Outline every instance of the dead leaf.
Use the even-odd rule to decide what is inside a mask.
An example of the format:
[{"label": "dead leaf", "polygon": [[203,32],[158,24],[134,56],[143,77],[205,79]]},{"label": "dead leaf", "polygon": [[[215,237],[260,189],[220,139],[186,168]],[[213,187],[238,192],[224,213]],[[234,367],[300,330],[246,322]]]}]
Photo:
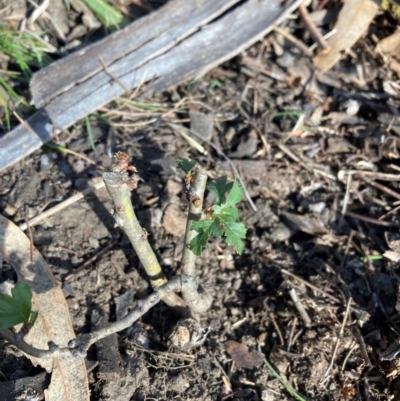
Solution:
[{"label": "dead leaf", "polygon": [[315,67],[320,71],[325,72],[332,68],[340,59],[344,53],[348,52],[355,43],[357,42],[367,29],[378,11],[379,7],[375,1],[371,0],[347,0],[344,4],[341,10],[337,21],[334,28],[337,32],[326,40],[331,49],[327,52],[322,52],[313,58]]},{"label": "dead leaf", "polygon": [[[25,338],[26,342],[38,348],[48,349],[48,342],[51,341],[64,348],[69,341],[75,337],[67,305],[63,293],[42,256],[37,250],[33,247],[33,258],[31,262],[31,243],[23,231],[6,218],[0,215],[0,255],[15,269],[19,278],[29,285],[33,294],[32,298],[33,310],[40,312],[38,318],[30,332]],[[58,358],[45,360],[29,357],[34,365],[39,364],[48,371],[53,373],[49,387],[45,392],[46,401],[53,401],[90,400],[87,375],[84,360],[71,358]]]},{"label": "dead leaf", "polygon": [[381,40],[376,47],[376,51],[385,53],[385,54],[396,57],[400,57],[400,30],[398,30],[391,35]]},{"label": "dead leaf", "polygon": [[301,231],[308,234],[316,236],[326,234],[329,232],[327,228],[323,226],[321,222],[314,218],[307,216],[299,215],[287,212],[283,212],[282,214],[284,218],[286,223],[293,229]]},{"label": "dead leaf", "polygon": [[341,137],[328,137],[327,142],[327,147],[326,152],[329,154],[347,153],[350,152],[351,148],[350,143],[345,139]]},{"label": "dead leaf", "polygon": [[394,262],[398,263],[400,260],[400,253],[396,252],[397,251],[393,251],[387,250],[389,251],[385,251],[383,254],[384,257]]},{"label": "dead leaf", "polygon": [[228,353],[234,360],[238,368],[244,367],[250,369],[257,368],[261,366],[265,357],[265,355],[259,352],[255,351],[250,352],[247,346],[232,340],[226,341],[226,349]]}]

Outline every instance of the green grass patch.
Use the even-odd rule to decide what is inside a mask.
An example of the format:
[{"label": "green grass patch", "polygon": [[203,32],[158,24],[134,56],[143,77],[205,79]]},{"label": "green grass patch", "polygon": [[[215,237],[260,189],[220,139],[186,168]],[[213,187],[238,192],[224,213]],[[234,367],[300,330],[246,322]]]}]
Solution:
[{"label": "green grass patch", "polygon": [[119,29],[129,24],[130,20],[123,14],[104,0],[83,0],[84,3],[92,10],[95,15],[104,26],[111,31]]},{"label": "green grass patch", "polygon": [[8,56],[11,62],[13,62],[17,64],[24,75],[25,75],[28,79],[32,72],[30,67],[32,66],[42,68],[49,64],[52,60],[48,53],[52,52],[53,48],[40,39],[41,38],[28,32],[15,31],[10,29],[0,29],[0,52]]}]

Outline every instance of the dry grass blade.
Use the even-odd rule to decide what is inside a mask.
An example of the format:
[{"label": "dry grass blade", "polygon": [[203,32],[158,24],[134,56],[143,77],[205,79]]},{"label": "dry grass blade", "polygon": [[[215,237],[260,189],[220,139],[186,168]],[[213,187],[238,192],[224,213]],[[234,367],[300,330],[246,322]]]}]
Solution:
[{"label": "dry grass blade", "polygon": [[[66,346],[68,342],[75,337],[67,305],[63,293],[43,258],[38,251],[34,249],[32,263],[31,259],[31,242],[19,228],[7,219],[0,215],[0,252],[7,262],[11,264],[16,271],[20,279],[29,285],[33,294],[32,301],[34,310],[39,312],[38,319],[25,339],[29,343],[37,348],[47,349],[49,341]],[[42,365],[48,372],[53,371],[50,386],[45,392],[46,400],[68,401],[73,400],[89,400],[89,393],[86,369],[83,359],[60,358],[47,360],[36,359],[31,357],[33,363]]]}]

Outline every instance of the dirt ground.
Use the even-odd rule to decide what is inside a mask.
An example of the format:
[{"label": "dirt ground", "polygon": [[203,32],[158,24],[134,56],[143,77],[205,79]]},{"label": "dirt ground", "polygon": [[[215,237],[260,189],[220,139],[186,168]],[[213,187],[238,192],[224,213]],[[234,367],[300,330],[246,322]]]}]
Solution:
[{"label": "dirt ground", "polygon": [[[176,158],[195,158],[209,173],[210,179],[225,174],[234,179],[230,162],[234,164],[255,207],[244,198],[239,210],[248,230],[243,254],[239,256],[220,239],[213,240],[197,262],[201,285],[214,297],[211,309],[200,318],[201,327],[211,330],[204,344],[184,354],[171,349],[168,335],[178,318],[161,302],[129,329],[91,348],[87,360],[92,400],[294,400],[264,364],[251,368],[240,366],[240,359],[227,352],[229,340],[248,346],[249,351],[261,352],[287,382],[308,401],[359,400],[400,400],[400,382],[395,371],[397,352],[385,357],[385,351],[399,343],[400,325],[398,316],[399,256],[399,134],[399,97],[387,92],[385,84],[399,79],[378,57],[371,59],[362,83],[356,67],[359,63],[350,56],[324,77],[314,73],[312,63],[278,34],[272,34],[240,55],[201,78],[151,98],[119,99],[99,111],[109,118],[91,118],[95,150],[91,148],[84,122],[59,135],[58,142],[79,155],[64,154],[46,146],[0,174],[0,213],[19,225],[86,187],[89,180],[102,174],[111,163],[111,155],[119,150],[129,153],[143,181],[132,195],[134,207],[167,276],[173,276],[179,269],[188,204],[183,193],[182,173],[176,169]],[[76,334],[93,331],[99,319],[113,321],[125,314],[136,301],[153,291],[126,236],[113,224],[111,201],[104,187],[32,228],[33,242],[46,260],[65,294]],[[46,381],[43,370],[32,365],[19,351],[2,341],[0,364],[0,382],[20,381],[37,376]],[[201,153],[187,142],[169,123],[188,125],[194,113],[213,113],[213,133],[202,142],[206,153]],[[366,36],[353,50],[361,59],[371,43],[371,34],[382,35],[381,22],[389,32],[396,25],[386,13],[379,16]],[[0,281],[17,279],[13,270],[4,261]],[[44,399],[40,390],[36,398],[17,399]],[[94,165],[78,155],[89,157]]]}]

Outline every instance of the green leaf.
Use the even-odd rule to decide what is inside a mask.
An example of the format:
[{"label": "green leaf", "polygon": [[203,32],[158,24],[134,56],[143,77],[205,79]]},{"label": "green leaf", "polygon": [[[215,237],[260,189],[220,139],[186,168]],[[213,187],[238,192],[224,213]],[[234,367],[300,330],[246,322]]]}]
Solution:
[{"label": "green leaf", "polygon": [[224,204],[220,206],[219,205],[215,205],[213,209],[214,216],[222,222],[224,223],[228,221],[230,221],[237,220],[239,216],[239,212],[237,208],[235,207],[228,207]]},{"label": "green leaf", "polygon": [[189,229],[199,232],[205,231],[206,232],[210,235],[215,235],[216,237],[220,237],[223,235],[223,231],[220,226],[218,222],[214,220],[201,220],[197,221],[194,221]]},{"label": "green leaf", "polygon": [[228,193],[231,189],[233,185],[233,183],[231,182],[227,182],[227,176],[223,176],[219,178],[214,180],[207,185],[207,188],[211,191],[216,195],[216,200],[218,205],[221,205],[226,193]]},{"label": "green leaf", "polygon": [[22,307],[24,308],[25,313],[29,318],[29,316],[31,312],[31,306],[32,292],[30,288],[27,284],[22,281],[18,281],[14,288],[12,290],[12,296],[16,299],[17,299],[21,306]]},{"label": "green leaf", "polygon": [[236,179],[235,180],[231,190],[228,196],[227,200],[225,204],[227,206],[233,206],[241,201],[243,195],[243,191],[241,187],[239,185]]},{"label": "green leaf", "polygon": [[192,251],[196,256],[200,256],[202,252],[203,249],[207,246],[209,238],[209,234],[205,231],[201,231],[197,236],[192,239],[189,245],[189,246]]},{"label": "green leaf", "polygon": [[197,162],[195,161],[190,160],[186,159],[178,159],[177,162],[178,168],[182,169],[185,173],[186,175],[190,174],[191,170],[197,165]]},{"label": "green leaf", "polygon": [[86,130],[88,135],[88,139],[91,147],[94,152],[96,151],[95,145],[93,137],[92,128],[88,116],[85,117]]},{"label": "green leaf", "polygon": [[203,249],[207,246],[210,236],[213,235],[217,237],[221,237],[224,232],[220,225],[218,221],[214,220],[200,220],[198,221],[194,221],[191,226],[190,229],[198,232],[199,234],[191,240],[189,245],[191,249],[195,255],[200,256]]},{"label": "green leaf", "polygon": [[82,0],[93,12],[100,21],[106,28],[114,30],[118,28],[122,28],[130,23],[129,19],[116,8],[112,6],[104,0]]},{"label": "green leaf", "polygon": [[0,294],[0,329],[9,328],[21,323],[28,323],[31,312],[31,303],[32,293],[28,285],[21,281],[20,280],[12,290],[12,296],[4,294]]},{"label": "green leaf", "polygon": [[38,312],[36,311],[32,311],[30,315],[29,322],[28,320],[28,325],[33,326],[36,321],[38,316]]},{"label": "green leaf", "polygon": [[238,222],[230,221],[225,224],[225,232],[227,244],[235,247],[236,252],[240,255],[243,251],[244,247],[243,241],[241,239],[246,237],[246,231],[247,231],[245,226],[242,222]]}]

